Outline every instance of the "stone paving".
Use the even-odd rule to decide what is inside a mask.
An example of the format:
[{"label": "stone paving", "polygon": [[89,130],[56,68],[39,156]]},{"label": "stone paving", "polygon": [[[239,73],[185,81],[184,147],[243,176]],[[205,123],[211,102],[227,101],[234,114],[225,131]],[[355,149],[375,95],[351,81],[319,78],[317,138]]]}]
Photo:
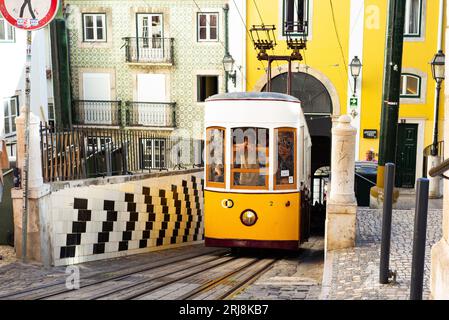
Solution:
[{"label": "stone paving", "polygon": [[13,247],[5,245],[0,245],[0,267],[14,262],[16,261],[15,252]]},{"label": "stone paving", "polygon": [[[393,210],[391,241],[390,269],[397,271],[396,283],[383,285],[379,284],[379,271],[382,210],[359,208],[357,214],[357,227],[356,248],[337,250],[327,253],[323,284],[322,299],[360,299],[364,300],[395,299],[409,299],[413,240],[414,216],[414,210]],[[430,256],[432,245],[442,238],[442,209],[430,209],[428,213],[426,250],[423,299],[429,299]]]}]

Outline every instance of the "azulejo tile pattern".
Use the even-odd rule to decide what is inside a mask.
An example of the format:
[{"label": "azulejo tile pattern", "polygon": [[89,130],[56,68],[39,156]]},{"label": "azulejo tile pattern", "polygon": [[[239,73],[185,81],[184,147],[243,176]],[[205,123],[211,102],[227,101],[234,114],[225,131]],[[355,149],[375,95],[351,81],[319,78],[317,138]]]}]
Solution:
[{"label": "azulejo tile pattern", "polygon": [[90,189],[85,192],[72,192],[72,197],[65,192],[60,196],[56,195],[54,199],[56,209],[53,214],[54,236],[54,253],[55,265],[62,265],[85,261],[115,257],[127,254],[146,252],[153,248],[203,240],[204,236],[203,227],[203,199],[204,181],[200,175],[183,175],[177,184],[161,188],[153,184],[148,184],[144,182],[138,185],[133,185],[132,192],[130,188],[123,188],[119,191],[106,191],[98,189]]},{"label": "azulejo tile pattern", "polygon": [[[71,12],[67,19],[67,26],[69,30],[70,57],[73,95],[75,99],[80,98],[80,81],[79,77],[80,69],[98,69],[98,73],[102,69],[115,70],[115,99],[136,101],[135,79],[137,73],[169,73],[170,84],[167,90],[171,102],[176,102],[176,127],[184,130],[184,134],[189,134],[196,138],[202,138],[203,120],[203,104],[196,102],[196,86],[198,74],[215,74],[223,78],[222,59],[224,55],[224,32],[223,5],[228,2],[224,0],[195,0],[202,12],[219,12],[219,42],[196,42],[196,17],[199,10],[194,1],[180,0],[143,0],[131,1],[115,0],[85,1],[69,0],[64,2],[70,5]],[[164,37],[174,38],[174,66],[138,66],[126,64],[125,58],[124,37],[136,37],[135,12],[140,10],[159,12],[163,12],[166,22],[164,26]],[[109,44],[82,44],[82,12],[87,10],[91,12],[110,12],[110,21],[107,31]],[[220,92],[224,91],[223,81],[219,80]]]}]

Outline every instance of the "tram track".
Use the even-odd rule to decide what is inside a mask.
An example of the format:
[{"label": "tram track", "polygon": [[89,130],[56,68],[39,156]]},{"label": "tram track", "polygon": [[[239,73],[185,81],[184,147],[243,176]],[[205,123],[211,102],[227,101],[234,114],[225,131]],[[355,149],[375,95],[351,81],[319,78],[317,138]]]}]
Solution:
[{"label": "tram track", "polygon": [[[140,267],[142,266],[124,267],[108,272],[96,272],[80,280],[80,289],[100,284],[108,281],[117,280],[142,272],[150,271],[150,270],[170,265],[175,263],[210,255],[218,254],[218,256],[214,256],[211,259],[230,254],[228,250],[219,249],[203,253],[185,254],[178,256],[168,258],[161,261],[157,261],[150,266]],[[13,292],[0,295],[0,300],[36,300],[48,298],[54,296],[68,292],[72,292],[74,290],[66,288],[66,280],[57,282]]]},{"label": "tram track", "polygon": [[[71,298],[91,300],[113,300],[117,299],[124,300],[129,300],[141,295],[158,289],[185,278],[192,276],[191,272],[203,272],[207,270],[215,268],[230,261],[234,260],[237,258],[226,255],[219,258],[215,257],[199,262],[192,266],[178,266],[158,271],[156,269],[154,274],[148,275],[146,279],[126,282],[126,279],[116,279],[109,281],[110,283],[105,282],[105,288],[99,287],[94,288],[89,292],[84,293],[79,290],[69,292],[58,297],[59,296],[46,297],[51,299]],[[183,276],[170,280],[166,279],[172,277],[179,273],[181,274],[188,272],[188,276]],[[137,273],[130,276],[131,277],[142,277],[143,275]]]},{"label": "tram track", "polygon": [[[180,300],[196,300],[205,299],[210,300],[211,298],[215,300],[224,300],[243,290],[260,276],[272,268],[274,264],[279,260],[275,259],[263,259],[255,262],[249,266],[235,271],[213,280],[199,288],[181,297]],[[238,279],[232,279],[233,276]],[[249,275],[245,274],[249,273]]]},{"label": "tram track", "polygon": [[[199,254],[192,254],[173,257],[147,265],[143,267],[135,266],[131,268],[121,268],[105,275],[99,272],[91,275],[85,279],[79,289],[73,290],[65,287],[65,282],[33,288],[31,291],[15,293],[5,296],[1,296],[0,299],[47,300],[190,300],[221,300],[230,298],[249,285],[261,275],[272,267],[280,258],[268,257],[234,255],[228,250],[222,249]],[[64,288],[60,288],[63,283]]]}]

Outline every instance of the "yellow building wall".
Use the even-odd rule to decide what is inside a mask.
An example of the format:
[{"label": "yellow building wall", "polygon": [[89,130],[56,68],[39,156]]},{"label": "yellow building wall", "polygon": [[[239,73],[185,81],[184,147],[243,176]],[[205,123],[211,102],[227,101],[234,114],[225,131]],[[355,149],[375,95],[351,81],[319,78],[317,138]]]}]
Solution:
[{"label": "yellow building wall", "polygon": [[[328,0],[313,0],[311,24],[312,31],[311,38],[307,43],[307,49],[305,52],[305,59],[301,63],[305,63],[315,69],[326,75],[333,84],[337,90],[341,107],[341,113],[346,113],[347,91],[347,82],[348,80],[346,68],[348,58],[349,30],[349,19],[348,14],[350,7],[350,0],[344,0],[333,1],[335,21],[344,57],[343,59],[334,28],[331,8]],[[282,2],[275,0],[256,0],[257,4],[265,25],[275,24],[276,28],[276,37],[278,44],[276,48],[269,54],[286,55],[291,54],[291,50],[287,50],[286,41],[278,39],[278,32],[282,27],[282,21],[280,21],[282,14]],[[266,61],[259,61],[257,58],[257,53],[252,44],[252,40],[247,33],[247,83],[248,91],[253,91],[255,83],[264,76],[267,65]],[[247,20],[246,22],[248,30],[254,25],[258,25],[262,24],[253,0],[247,0]],[[281,61],[273,63],[272,68],[287,64]]]},{"label": "yellow building wall", "polygon": [[[363,129],[377,129],[379,134],[382,102],[383,78],[385,47],[388,1],[382,0],[365,0],[365,24],[364,28],[363,61],[362,98],[361,102],[362,112],[361,121],[359,158],[363,160],[367,151],[373,148],[377,154],[379,139],[363,139]],[[425,97],[425,103],[400,103],[399,118],[414,118],[425,119],[424,148],[433,142],[434,114],[435,81],[433,80],[429,63],[437,51],[438,20],[439,12],[439,1],[428,0],[424,2],[425,15],[422,21],[424,25],[424,35],[423,40],[410,41],[406,37],[404,43],[402,68],[415,68],[427,74],[427,87],[424,91]],[[439,139],[443,139],[442,128],[444,118],[443,103],[440,102],[439,123]],[[379,7],[379,28],[375,27],[374,21],[375,17],[374,8]],[[419,154],[424,150],[417,150]]]},{"label": "yellow building wall", "polygon": [[[334,14],[336,22],[336,27],[341,45],[341,50],[335,31],[330,3],[328,0],[313,0],[312,15],[309,19],[311,25],[305,58],[301,63],[308,65],[326,75],[337,90],[341,108],[341,114],[347,113],[347,99],[348,83],[352,88],[353,80],[348,78],[347,68],[348,61],[353,57],[348,57],[349,38],[350,32],[350,0],[343,0],[333,1]],[[382,99],[384,62],[388,0],[365,0],[365,11],[360,18],[364,18],[364,32],[362,66],[363,77],[362,84],[361,113],[359,159],[364,160],[368,150],[373,149],[377,155],[379,139],[363,139],[363,129],[377,129],[379,137]],[[418,69],[427,74],[427,87],[425,91],[425,103],[415,104],[401,104],[399,116],[403,118],[416,118],[425,119],[425,128],[424,147],[432,143],[435,89],[435,83],[432,77],[429,63],[437,50],[439,3],[435,0],[424,0],[425,15],[422,21],[424,25],[424,36],[422,41],[404,41],[403,68],[413,68]],[[287,49],[285,40],[278,39],[278,29],[282,27],[281,17],[282,3],[277,0],[256,0],[264,24],[268,25],[273,24],[277,26],[276,34],[278,45],[271,54],[287,55],[292,52]],[[247,83],[248,91],[254,90],[254,86],[264,75],[268,63],[257,60],[256,51],[252,44],[251,38],[247,34]],[[247,25],[248,31],[253,25],[262,23],[253,0],[247,0]],[[439,139],[442,140],[444,109],[441,101],[439,117]],[[273,69],[286,63],[280,62],[273,62]],[[417,150],[418,154],[423,151]]]}]

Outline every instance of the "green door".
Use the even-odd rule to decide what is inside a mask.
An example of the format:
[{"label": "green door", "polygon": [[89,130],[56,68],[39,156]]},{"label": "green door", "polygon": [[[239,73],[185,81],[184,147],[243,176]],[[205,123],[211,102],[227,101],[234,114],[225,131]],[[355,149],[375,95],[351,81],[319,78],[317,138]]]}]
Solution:
[{"label": "green door", "polygon": [[396,157],[396,187],[407,188],[414,188],[416,177],[416,163],[417,141],[418,124],[406,124],[402,123],[398,125],[398,126]]}]

